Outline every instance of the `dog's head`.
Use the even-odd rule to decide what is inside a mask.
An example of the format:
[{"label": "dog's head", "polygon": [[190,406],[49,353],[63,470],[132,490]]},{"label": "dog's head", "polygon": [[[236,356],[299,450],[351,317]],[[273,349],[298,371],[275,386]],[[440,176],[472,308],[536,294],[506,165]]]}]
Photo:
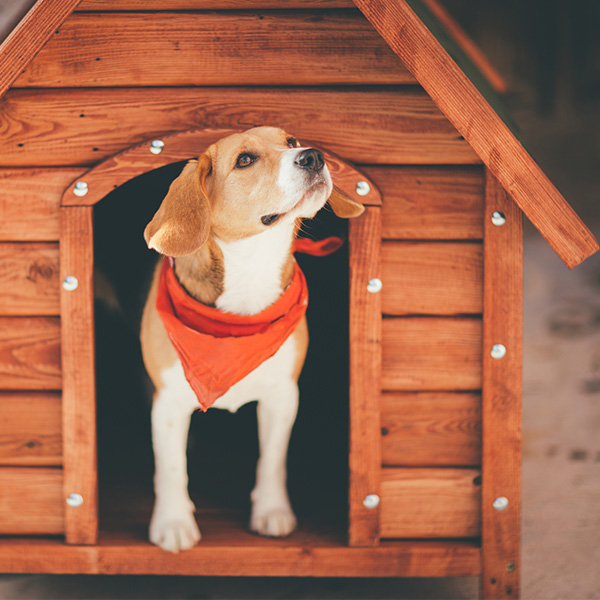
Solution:
[{"label": "dog's head", "polygon": [[171,185],[168,193],[144,234],[148,246],[165,255],[177,257],[193,253],[205,243],[211,230],[219,239],[232,240],[252,236],[283,223],[293,222],[297,219],[313,217],[328,201],[337,215],[346,218],[357,216],[365,209],[334,186],[321,152],[316,149],[301,147],[296,138],[277,128],[260,127],[224,138],[212,146],[196,160],[188,162],[180,175]]}]

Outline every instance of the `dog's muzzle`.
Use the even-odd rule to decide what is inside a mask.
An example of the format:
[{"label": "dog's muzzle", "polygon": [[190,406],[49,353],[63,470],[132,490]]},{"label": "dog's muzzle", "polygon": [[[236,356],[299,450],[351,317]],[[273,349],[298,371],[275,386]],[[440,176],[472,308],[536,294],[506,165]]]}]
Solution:
[{"label": "dog's muzzle", "polygon": [[309,149],[302,151],[296,158],[294,162],[300,168],[313,173],[317,173],[321,171],[325,164],[323,154],[318,150],[310,147]]}]

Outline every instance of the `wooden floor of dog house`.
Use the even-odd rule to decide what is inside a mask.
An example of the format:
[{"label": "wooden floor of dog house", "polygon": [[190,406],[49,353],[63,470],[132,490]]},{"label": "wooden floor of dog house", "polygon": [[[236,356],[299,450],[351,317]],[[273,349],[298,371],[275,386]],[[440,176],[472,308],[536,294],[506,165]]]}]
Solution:
[{"label": "wooden floor of dog house", "polygon": [[196,514],[204,537],[195,548],[177,555],[166,552],[147,542],[148,513],[144,510],[135,513],[135,504],[122,511],[116,506],[113,514],[104,519],[98,544],[93,546],[67,546],[61,538],[5,538],[0,541],[0,563],[6,572],[18,573],[199,575],[210,576],[383,577],[473,576],[481,573],[481,555],[478,542],[467,540],[420,540],[386,541],[374,548],[351,548],[347,546],[344,531],[329,524],[308,519],[301,522],[297,531],[285,539],[264,538],[250,533],[247,528],[247,515],[242,511],[204,508]]}]

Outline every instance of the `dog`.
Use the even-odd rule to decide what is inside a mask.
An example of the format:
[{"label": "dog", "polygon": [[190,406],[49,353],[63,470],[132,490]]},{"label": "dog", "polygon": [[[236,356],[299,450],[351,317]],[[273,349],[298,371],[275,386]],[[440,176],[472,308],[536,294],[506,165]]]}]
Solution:
[{"label": "dog", "polygon": [[[256,471],[256,482],[251,495],[250,530],[261,535],[277,537],[290,535],[297,523],[288,497],[286,463],[288,443],[298,408],[298,380],[308,347],[308,331],[304,314],[303,279],[293,257],[293,246],[302,219],[312,218],[328,202],[336,215],[347,219],[362,214],[364,207],[334,187],[322,153],[314,148],[302,147],[295,137],[276,127],[259,127],[224,138],[209,147],[197,160],[190,161],[175,180],[144,233],[148,247],[167,257],[158,264],[144,309],[140,336],[144,362],[155,389],[151,416],[155,471],[155,501],[149,529],[149,540],[165,550],[175,553],[193,547],[201,538],[188,492],[186,449],[190,418],[195,409],[213,407],[234,412],[247,402],[258,400],[257,411],[260,453]],[[232,317],[235,327],[244,327],[247,319],[258,331],[258,338],[272,336],[254,321],[286,303],[292,289],[297,297],[273,318],[280,339],[266,349],[253,351],[254,343],[238,356],[237,347],[198,349],[195,338],[186,346],[170,328],[170,318],[179,328],[177,311],[195,320],[193,308],[209,313],[210,324],[218,320],[216,337],[222,336],[220,316]],[[220,356],[215,365],[197,367],[192,362]],[[221,372],[233,372],[233,379],[221,382]],[[176,295],[185,306],[174,309]],[[182,327],[183,337],[188,334],[188,321]]]}]

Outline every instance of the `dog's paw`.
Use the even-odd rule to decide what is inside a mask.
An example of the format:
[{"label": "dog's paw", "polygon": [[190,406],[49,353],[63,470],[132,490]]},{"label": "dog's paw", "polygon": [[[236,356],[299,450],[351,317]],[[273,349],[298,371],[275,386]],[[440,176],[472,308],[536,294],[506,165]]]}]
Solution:
[{"label": "dog's paw", "polygon": [[183,513],[174,518],[163,518],[158,514],[154,514],[150,523],[149,538],[152,543],[169,552],[175,553],[192,548],[201,538],[201,534],[194,517],[193,513]]},{"label": "dog's paw", "polygon": [[298,524],[295,516],[290,508],[281,508],[274,508],[264,511],[253,510],[250,521],[250,529],[255,532],[261,535],[271,537],[283,537],[292,533]]}]

